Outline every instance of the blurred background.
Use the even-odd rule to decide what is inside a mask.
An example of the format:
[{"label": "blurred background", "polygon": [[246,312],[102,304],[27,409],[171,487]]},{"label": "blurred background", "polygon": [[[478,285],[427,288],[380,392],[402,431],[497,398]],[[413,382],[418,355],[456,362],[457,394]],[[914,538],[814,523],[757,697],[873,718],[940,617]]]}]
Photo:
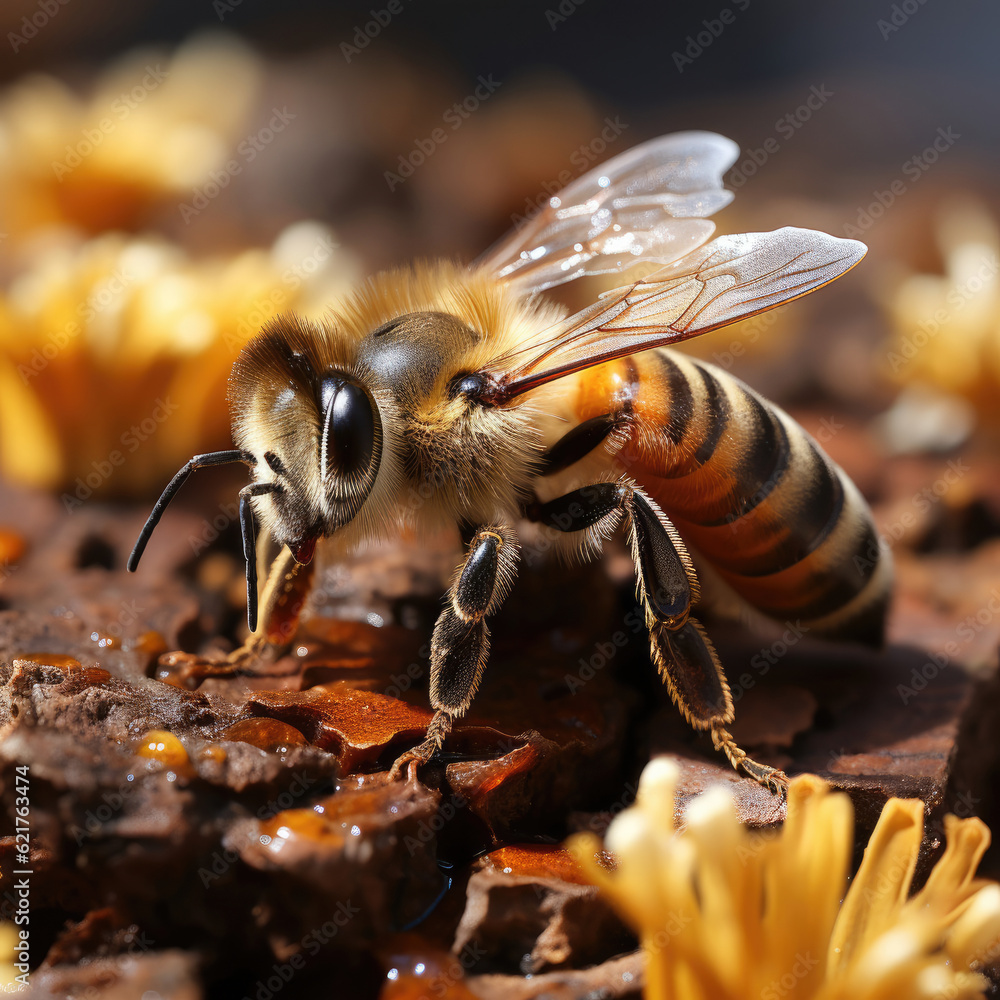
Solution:
[{"label": "blurred background", "polygon": [[[719,233],[804,225],[865,240],[871,253],[850,276],[802,302],[701,339],[690,347],[791,408],[875,500],[888,541],[913,550],[969,551],[1000,531],[994,444],[1000,411],[996,92],[1000,10],[994,4],[912,0],[806,5],[784,0],[720,0],[705,4],[628,4],[589,0],[265,4],[262,0],[18,0],[3,5],[0,105],[0,467],[7,482],[55,494],[67,513],[98,498],[151,498],[188,456],[229,445],[224,380],[240,347],[268,317],[290,309],[319,316],[373,269],[423,256],[474,257],[576,175],[648,137],[689,127],[718,131],[736,139],[744,152],[726,181],[738,196],[717,218]],[[600,290],[577,281],[562,294],[578,307]]]}]

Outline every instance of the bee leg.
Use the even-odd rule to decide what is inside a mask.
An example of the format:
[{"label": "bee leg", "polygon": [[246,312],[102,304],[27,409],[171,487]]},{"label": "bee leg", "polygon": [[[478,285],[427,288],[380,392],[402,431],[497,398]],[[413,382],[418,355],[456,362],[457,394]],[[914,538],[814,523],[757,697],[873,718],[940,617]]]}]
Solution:
[{"label": "bee leg", "polygon": [[603,527],[614,526],[624,512],[627,523],[629,540],[637,572],[637,588],[650,634],[651,656],[677,708],[692,728],[710,731],[715,748],[724,752],[736,770],[740,769],[773,791],[781,791],[787,780],[781,771],[750,759],[724,727],[734,721],[734,707],[728,683],[716,653],[701,625],[689,615],[691,607],[699,598],[699,587],[692,561],[676,529],[643,491],[626,481],[615,483],[597,483],[528,509],[527,516],[562,531],[580,531],[604,522]]},{"label": "bee leg", "polygon": [[466,712],[477,690],[489,655],[489,631],[484,618],[496,610],[513,582],[518,554],[517,543],[511,530],[502,526],[479,529],[470,543],[467,555],[449,592],[447,605],[439,617],[432,634],[430,664],[430,702],[435,711],[424,741],[399,757],[390,771],[390,778],[396,778],[412,764],[426,762],[440,749],[455,720]]},{"label": "bee leg", "polygon": [[725,727],[732,722],[735,714],[729,686],[715,650],[699,622],[687,616],[683,623],[654,622],[650,628],[652,658],[676,706],[690,726],[698,730],[709,730],[715,749],[723,751],[734,768],[745,773],[776,794],[783,794],[788,780],[780,770],[753,760],[738,745]]},{"label": "bee leg", "polygon": [[774,792],[782,794],[788,780],[781,770],[753,761],[737,744],[725,727],[733,721],[735,712],[729,685],[717,654],[701,624],[689,616],[691,605],[699,598],[699,587],[692,561],[676,529],[640,489],[621,484],[630,542],[637,569],[638,587],[650,632],[652,658],[676,706],[692,728],[710,731],[715,748],[724,752],[734,768],[742,771]]}]

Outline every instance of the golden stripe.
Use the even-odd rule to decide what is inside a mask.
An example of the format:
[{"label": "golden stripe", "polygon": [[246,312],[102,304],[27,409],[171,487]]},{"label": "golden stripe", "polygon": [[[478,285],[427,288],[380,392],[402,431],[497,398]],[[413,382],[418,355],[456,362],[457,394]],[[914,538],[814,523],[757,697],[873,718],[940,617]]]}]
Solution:
[{"label": "golden stripe", "polygon": [[[848,479],[788,415],[721,370],[665,350],[636,357],[640,391],[635,405],[636,427],[620,458],[626,469],[655,500],[683,534],[744,600],[778,618],[794,614],[835,622],[872,589],[872,580],[882,576],[879,557],[870,558],[874,533],[866,503]],[[658,353],[667,354],[687,379],[692,409],[682,440],[674,442],[663,428],[677,427],[664,384]],[[787,461],[781,463],[782,431],[789,450]],[[860,571],[854,556],[862,556]]]}]

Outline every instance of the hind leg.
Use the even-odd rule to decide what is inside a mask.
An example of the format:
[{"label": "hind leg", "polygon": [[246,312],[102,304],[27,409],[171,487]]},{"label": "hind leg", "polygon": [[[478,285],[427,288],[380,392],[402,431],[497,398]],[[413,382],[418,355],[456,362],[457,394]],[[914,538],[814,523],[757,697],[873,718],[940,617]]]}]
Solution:
[{"label": "hind leg", "polygon": [[716,652],[700,623],[690,617],[691,606],[698,600],[699,588],[692,561],[676,529],[643,491],[625,481],[617,483],[600,483],[577,490],[529,510],[529,517],[562,531],[579,531],[604,523],[609,529],[624,517],[637,574],[637,590],[650,636],[651,656],[678,710],[693,729],[710,731],[715,748],[724,752],[732,765],[775,792],[782,793],[788,780],[781,770],[754,761],[739,747],[725,727],[733,722],[735,712],[729,686]]}]

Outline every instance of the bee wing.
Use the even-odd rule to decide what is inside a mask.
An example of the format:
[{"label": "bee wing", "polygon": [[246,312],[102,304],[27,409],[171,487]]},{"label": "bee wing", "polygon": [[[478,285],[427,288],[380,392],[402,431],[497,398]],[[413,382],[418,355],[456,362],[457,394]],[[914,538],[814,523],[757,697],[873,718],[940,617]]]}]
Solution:
[{"label": "bee wing", "polygon": [[686,255],[704,243],[714,231],[714,224],[704,219],[729,203],[734,195],[722,188],[722,176],[738,157],[738,145],[714,132],[690,131],[663,136],[634,147],[575,180],[555,196],[529,222],[503,239],[476,262],[528,294],[583,276],[619,271],[640,259],[667,264]]},{"label": "bee wing", "polygon": [[565,375],[622,356],[657,347],[674,344],[772,308],[803,295],[839,277],[861,260],[867,251],[865,244],[814,231],[788,227],[771,232],[723,236],[633,284],[607,292],[594,304],[543,332],[534,342],[493,361],[485,370],[493,378],[495,400],[503,401]]}]

